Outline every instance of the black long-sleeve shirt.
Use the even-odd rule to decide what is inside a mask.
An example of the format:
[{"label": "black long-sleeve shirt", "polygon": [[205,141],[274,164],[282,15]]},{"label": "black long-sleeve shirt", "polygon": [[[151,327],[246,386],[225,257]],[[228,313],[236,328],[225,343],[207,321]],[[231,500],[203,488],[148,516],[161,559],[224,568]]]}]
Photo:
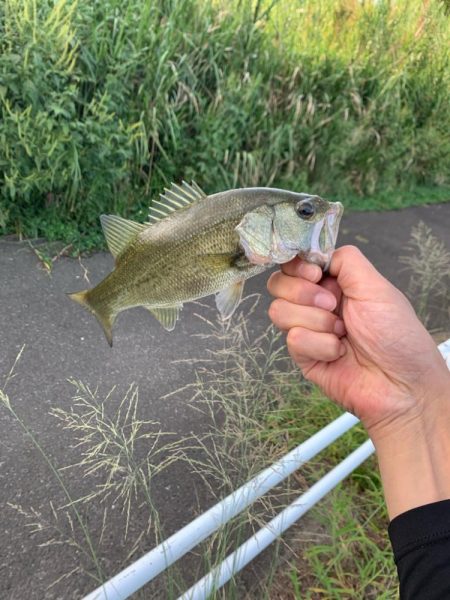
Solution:
[{"label": "black long-sleeve shirt", "polygon": [[394,518],[389,525],[389,533],[400,582],[400,600],[450,600],[450,500],[444,500],[412,509]]}]

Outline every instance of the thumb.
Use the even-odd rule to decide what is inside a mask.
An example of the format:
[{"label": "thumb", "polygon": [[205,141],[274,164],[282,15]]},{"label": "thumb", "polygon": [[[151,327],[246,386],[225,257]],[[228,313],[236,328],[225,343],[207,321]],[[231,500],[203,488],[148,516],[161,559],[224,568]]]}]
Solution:
[{"label": "thumb", "polygon": [[345,296],[360,300],[364,299],[373,300],[380,299],[389,290],[393,287],[377,270],[372,264],[357,247],[348,245],[340,248],[335,251],[333,255],[329,270],[330,274],[337,279],[340,288]]}]

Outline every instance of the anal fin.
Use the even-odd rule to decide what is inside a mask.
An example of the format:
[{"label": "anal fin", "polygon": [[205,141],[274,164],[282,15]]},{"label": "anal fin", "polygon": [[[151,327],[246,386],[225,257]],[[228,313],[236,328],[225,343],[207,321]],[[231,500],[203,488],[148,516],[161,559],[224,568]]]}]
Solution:
[{"label": "anal fin", "polygon": [[222,290],[216,294],[216,305],[223,320],[229,319],[232,315],[241,301],[245,280],[242,279]]},{"label": "anal fin", "polygon": [[172,331],[175,327],[180,315],[183,304],[178,304],[173,306],[167,307],[160,307],[144,306],[161,324],[167,331]]}]

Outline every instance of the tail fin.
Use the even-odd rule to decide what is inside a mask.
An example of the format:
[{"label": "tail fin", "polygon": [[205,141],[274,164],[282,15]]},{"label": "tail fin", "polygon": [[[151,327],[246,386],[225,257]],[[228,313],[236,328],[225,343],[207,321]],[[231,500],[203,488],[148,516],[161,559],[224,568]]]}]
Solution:
[{"label": "tail fin", "polygon": [[88,298],[88,294],[89,290],[85,290],[79,292],[68,294],[69,298],[86,308],[90,312],[95,315],[102,328],[109,344],[112,348],[112,328],[115,316],[106,311],[100,306],[94,306]]}]

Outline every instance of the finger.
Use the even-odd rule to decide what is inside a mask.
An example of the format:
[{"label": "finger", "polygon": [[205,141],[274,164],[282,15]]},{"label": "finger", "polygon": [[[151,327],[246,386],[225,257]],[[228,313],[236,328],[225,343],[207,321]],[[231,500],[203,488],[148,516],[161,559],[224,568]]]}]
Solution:
[{"label": "finger", "polygon": [[287,344],[289,352],[295,362],[301,366],[312,361],[331,362],[336,360],[345,354],[346,350],[344,345],[335,334],[327,333],[320,333],[301,327],[295,327],[289,330],[287,337]]},{"label": "finger", "polygon": [[294,327],[302,327],[313,331],[333,333],[340,337],[345,334],[345,327],[343,321],[330,311],[318,308],[294,304],[282,299],[275,299],[269,307],[269,317],[276,326],[284,331],[289,330]]},{"label": "finger", "polygon": [[379,293],[385,293],[388,288],[389,292],[393,286],[378,272],[372,264],[362,253],[359,249],[354,246],[344,246],[334,251],[330,266],[330,274],[336,278],[339,286],[345,295],[351,297],[355,297],[359,299],[379,297]]},{"label": "finger", "polygon": [[269,291],[273,296],[284,299],[290,302],[307,306],[314,306],[332,311],[336,308],[337,302],[336,297],[330,292],[319,285],[298,277],[292,277],[280,272],[276,272],[271,275],[268,281],[267,286]]},{"label": "finger", "polygon": [[322,277],[322,272],[321,268],[317,265],[310,263],[308,263],[296,256],[294,259],[286,263],[281,266],[281,270],[287,275],[294,277],[300,277],[315,283],[319,282]]},{"label": "finger", "polygon": [[321,281],[320,285],[325,289],[330,292],[335,296],[337,302],[337,306],[339,308],[342,296],[342,291],[335,277],[327,276]]}]

